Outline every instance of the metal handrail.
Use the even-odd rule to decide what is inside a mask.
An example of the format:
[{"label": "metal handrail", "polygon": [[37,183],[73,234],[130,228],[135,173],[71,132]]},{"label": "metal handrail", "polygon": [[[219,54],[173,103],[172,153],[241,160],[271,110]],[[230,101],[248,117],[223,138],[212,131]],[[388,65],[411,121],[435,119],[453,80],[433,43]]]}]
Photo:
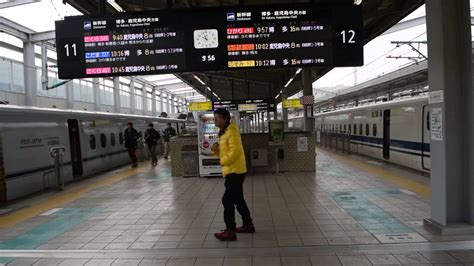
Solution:
[{"label": "metal handrail", "polygon": [[62,190],[64,186],[63,165],[63,157],[65,154],[65,147],[61,146],[59,146],[51,148],[50,153],[51,157],[54,159],[54,163],[56,178],[56,185],[57,189]]}]

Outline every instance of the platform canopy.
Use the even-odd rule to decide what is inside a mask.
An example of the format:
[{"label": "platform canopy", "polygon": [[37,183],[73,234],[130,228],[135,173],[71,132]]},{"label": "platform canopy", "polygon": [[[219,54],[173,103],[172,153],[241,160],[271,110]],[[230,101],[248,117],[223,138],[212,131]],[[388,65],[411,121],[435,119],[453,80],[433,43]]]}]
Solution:
[{"label": "platform canopy", "polygon": [[[105,8],[107,13],[124,12],[136,12],[156,10],[177,9],[185,8],[196,9],[210,7],[261,5],[270,5],[312,2],[318,4],[340,2],[354,2],[363,6],[363,23],[365,34],[364,42],[366,43],[383,33],[416,9],[424,4],[423,0],[326,0],[300,1],[270,0],[169,0],[165,1],[147,0],[63,0],[85,14],[97,14],[101,7],[100,2],[105,3]],[[287,87],[289,96],[301,90],[301,74],[297,74],[298,69],[271,69],[267,70],[227,71],[215,71],[203,73],[189,73],[175,74],[180,79],[188,85],[178,85],[185,93],[188,86],[193,88],[212,100],[225,99],[257,99],[268,98],[280,101],[281,91],[292,77],[293,81]],[[312,81],[317,80],[332,69],[328,67],[311,68]],[[166,84],[163,86],[173,86],[173,84]],[[213,91],[208,91],[209,86]]]}]

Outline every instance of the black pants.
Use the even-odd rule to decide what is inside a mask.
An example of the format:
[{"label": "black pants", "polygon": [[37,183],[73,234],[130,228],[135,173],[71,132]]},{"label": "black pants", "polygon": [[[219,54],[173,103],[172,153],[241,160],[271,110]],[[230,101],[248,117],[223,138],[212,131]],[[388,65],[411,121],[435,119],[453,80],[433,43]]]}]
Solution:
[{"label": "black pants", "polygon": [[243,183],[245,179],[245,173],[243,174],[228,174],[225,178],[225,185],[226,189],[222,199],[222,201],[224,208],[224,219],[226,226],[227,230],[232,231],[236,231],[235,214],[235,209],[234,205],[236,205],[238,211],[242,217],[243,222],[244,226],[252,223],[250,212],[244,198],[243,191]]}]

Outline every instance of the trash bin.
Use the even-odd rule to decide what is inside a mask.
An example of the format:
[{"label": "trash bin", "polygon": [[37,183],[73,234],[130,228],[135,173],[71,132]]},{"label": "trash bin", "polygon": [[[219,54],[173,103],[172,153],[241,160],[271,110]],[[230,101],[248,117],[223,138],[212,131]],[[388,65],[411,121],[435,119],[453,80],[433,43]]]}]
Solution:
[{"label": "trash bin", "polygon": [[183,171],[183,177],[197,177],[199,174],[198,153],[198,146],[196,145],[184,145],[181,150],[182,165]]}]

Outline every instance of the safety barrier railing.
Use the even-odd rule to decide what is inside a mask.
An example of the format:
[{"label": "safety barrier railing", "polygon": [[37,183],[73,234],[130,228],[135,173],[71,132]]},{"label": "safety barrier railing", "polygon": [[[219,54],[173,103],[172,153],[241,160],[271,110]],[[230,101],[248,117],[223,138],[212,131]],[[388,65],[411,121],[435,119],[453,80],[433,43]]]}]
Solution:
[{"label": "safety barrier railing", "polygon": [[342,151],[342,152],[350,154],[351,152],[351,136],[350,131],[330,130],[322,130],[324,131],[320,131],[320,141],[319,145],[320,145],[327,148],[333,149],[337,151]]},{"label": "safety barrier railing", "polygon": [[64,186],[63,165],[63,158],[65,154],[65,147],[61,146],[57,146],[59,147],[55,147],[51,148],[51,152],[50,153],[51,156],[54,160],[54,171],[56,179],[56,187],[57,189],[62,190]]}]

